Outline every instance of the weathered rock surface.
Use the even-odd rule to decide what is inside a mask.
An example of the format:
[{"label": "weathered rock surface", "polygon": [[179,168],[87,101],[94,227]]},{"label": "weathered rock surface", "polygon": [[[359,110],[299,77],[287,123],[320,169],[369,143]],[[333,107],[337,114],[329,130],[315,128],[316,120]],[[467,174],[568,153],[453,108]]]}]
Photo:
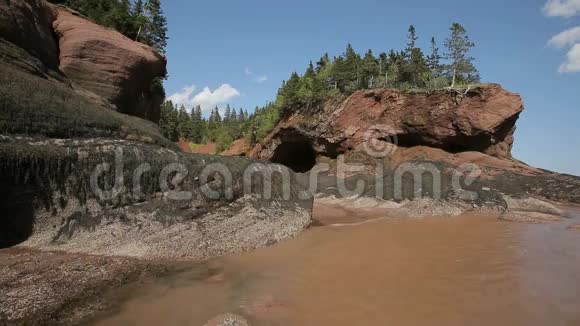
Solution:
[{"label": "weathered rock surface", "polygon": [[[163,137],[155,123],[110,109],[103,99],[118,103],[118,111],[151,118],[147,112],[131,111],[143,98],[142,87],[164,69],[164,59],[152,50],[122,37],[114,31],[101,28],[59,6],[53,22],[60,39],[60,59],[53,68],[41,50],[51,47],[24,43],[19,39],[7,37],[16,29],[0,29],[0,188],[0,324],[40,324],[71,321],[63,318],[72,304],[83,306],[85,298],[99,296],[104,288],[122,285],[161,260],[201,260],[269,245],[296,236],[311,223],[312,198],[303,186],[293,180],[291,171],[282,166],[247,159],[183,153],[178,146]],[[52,31],[44,22],[43,10],[53,10],[44,2],[30,1],[1,1],[0,8],[12,16],[30,19],[17,26],[17,33]],[[86,309],[81,319],[93,310]]]},{"label": "weathered rock surface", "polygon": [[[131,40],[116,31],[102,27],[72,11],[64,7],[52,5],[43,0],[9,0],[0,2],[0,38],[2,42],[0,49],[0,55],[10,58],[13,63],[21,60],[18,51],[24,49],[32,58],[20,64],[21,68],[26,69],[36,74],[47,74],[57,79],[63,79],[79,93],[100,105],[131,115],[155,122],[159,122],[160,112],[160,105],[164,99],[162,95],[152,91],[152,84],[155,79],[164,77],[166,73],[166,60],[164,56],[148,46]],[[3,44],[7,42],[12,45]]]},{"label": "weathered rock surface", "polygon": [[50,4],[42,0],[5,0],[0,3],[0,37],[6,40],[25,50],[33,56],[39,59],[50,68],[54,69],[58,67],[58,54],[59,52],[58,43],[52,28],[52,24],[56,16],[56,13]]},{"label": "weathered rock surface", "polygon": [[[557,201],[580,203],[580,178],[537,169],[511,157],[511,151],[516,122],[523,109],[521,97],[502,89],[499,85],[489,84],[467,89],[412,93],[391,89],[359,91],[347,98],[333,100],[312,109],[296,109],[293,114],[285,116],[268,136],[247,153],[251,157],[283,164],[298,172],[318,173],[317,193],[345,198],[353,195],[336,193],[341,186],[354,190],[358,181],[363,185],[362,197],[396,201],[429,198],[435,201],[413,203],[406,208],[413,215],[424,215],[418,207],[425,207],[424,213],[448,211],[451,216],[470,208],[498,208],[502,211],[511,210],[502,196],[546,198]],[[465,189],[478,200],[472,200],[462,195]],[[378,185],[383,190],[375,191]]]},{"label": "weathered rock surface", "polygon": [[0,164],[2,191],[0,209],[7,213],[0,222],[3,227],[0,242],[3,246],[19,243],[27,248],[119,256],[129,256],[150,259],[203,259],[263,247],[297,235],[311,223],[312,198],[300,185],[292,181],[290,172],[283,166],[254,162],[247,159],[187,154],[168,148],[132,141],[88,138],[81,140],[41,140],[4,137],[0,143],[3,154]]},{"label": "weathered rock surface", "polygon": [[300,112],[284,119],[266,139],[251,154],[256,157],[268,159],[276,155],[275,150],[282,143],[298,142],[302,138],[306,138],[312,142],[313,149],[317,154],[332,157],[349,151],[358,149],[368,141],[393,140],[401,147],[425,146],[444,149],[449,152],[458,152],[477,151],[501,158],[510,158],[516,121],[523,109],[523,103],[518,95],[507,92],[498,85],[490,84],[463,91],[451,91],[445,90],[428,93],[407,93],[399,90],[389,89],[356,92],[344,100],[328,103],[323,107],[321,112]]},{"label": "weathered rock surface", "polygon": [[159,120],[159,106],[164,98],[154,98],[150,92],[151,82],[156,78],[164,76],[166,72],[166,61],[164,56],[148,46],[132,41],[116,31],[100,26],[63,7],[56,7],[57,15],[53,25],[59,40],[59,69],[69,78],[78,85],[104,98],[120,112],[136,116],[156,122]]},{"label": "weathered rock surface", "polygon": [[0,304],[0,325],[52,325],[77,324],[85,318],[96,312],[114,308],[114,303],[105,297],[108,291],[149,276],[163,275],[170,270],[167,266],[123,257],[108,257],[57,252],[42,252],[16,248],[0,250]]}]

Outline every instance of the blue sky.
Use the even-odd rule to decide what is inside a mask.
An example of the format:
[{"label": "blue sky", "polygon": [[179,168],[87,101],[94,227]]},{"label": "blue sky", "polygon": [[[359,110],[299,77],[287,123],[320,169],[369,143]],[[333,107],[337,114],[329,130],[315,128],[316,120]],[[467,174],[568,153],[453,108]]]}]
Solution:
[{"label": "blue sky", "polygon": [[408,26],[414,24],[419,34],[419,44],[426,49],[432,35],[442,43],[452,22],[456,21],[464,25],[477,47],[472,52],[484,82],[496,82],[523,97],[526,109],[518,123],[514,156],[534,166],[580,175],[580,31],[580,0],[488,0],[484,1],[432,0],[381,1],[377,0],[309,0],[277,1],[255,0],[220,0],[188,1],[166,0],[164,4],[170,38],[167,52],[169,75],[166,85],[168,95],[186,104],[201,104],[205,107],[230,105],[252,109],[273,99],[280,84],[293,71],[302,72],[310,60],[316,61],[324,52],[338,56],[349,42],[361,53],[370,48],[376,53],[387,50],[404,48]]}]

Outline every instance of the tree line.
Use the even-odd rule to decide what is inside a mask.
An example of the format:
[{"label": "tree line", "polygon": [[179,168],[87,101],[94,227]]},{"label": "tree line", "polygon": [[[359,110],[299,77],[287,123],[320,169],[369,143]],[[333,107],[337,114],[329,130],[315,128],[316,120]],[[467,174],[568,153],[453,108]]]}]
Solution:
[{"label": "tree line", "polygon": [[408,39],[406,48],[400,51],[392,50],[388,52],[383,52],[376,56],[370,49],[362,56],[356,52],[349,43],[343,55],[332,58],[327,54],[323,55],[314,65],[311,61],[303,75],[294,72],[288,80],[284,82],[279,91],[277,101],[283,111],[291,110],[303,107],[310,107],[336,94],[350,94],[358,90],[389,87],[404,89],[438,89],[465,84],[479,83],[480,79],[479,73],[474,64],[474,58],[469,56],[469,52],[475,45],[470,39],[464,27],[457,23],[453,23],[450,29],[450,35],[444,42],[445,52],[441,53],[436,39],[432,36],[427,54],[417,46],[418,36],[415,27],[411,25],[408,31]]},{"label": "tree line", "polygon": [[275,100],[249,114],[245,110],[242,116],[234,114],[238,118],[230,117],[232,110],[227,107],[224,119],[220,116],[217,107],[208,119],[201,118],[201,110],[194,109],[189,116],[185,108],[177,108],[170,102],[165,103],[162,113],[161,130],[166,137],[175,140],[181,137],[196,143],[217,142],[219,151],[225,150],[236,138],[245,137],[253,142],[264,138],[277,124],[283,115],[305,108],[312,108],[335,96],[348,95],[358,90],[390,87],[404,90],[419,89],[434,90],[480,82],[479,73],[469,52],[475,45],[470,39],[464,27],[457,23],[453,23],[450,29],[450,35],[444,42],[445,51],[441,53],[436,39],[432,36],[427,54],[417,46],[418,37],[415,27],[411,25],[408,31],[408,41],[405,49],[398,51],[381,52],[377,57],[370,49],[362,56],[349,44],[342,55],[330,58],[328,54],[323,55],[314,65],[311,61],[303,75],[293,72],[289,79],[282,83]]},{"label": "tree line", "polygon": [[[228,104],[221,114],[219,108],[215,107],[211,112],[208,118],[204,117],[200,105],[188,111],[183,105],[178,106],[167,100],[162,106],[159,126],[162,133],[165,137],[173,141],[183,138],[194,144],[211,143],[216,143],[219,153],[230,147],[234,140],[244,137],[252,138],[253,123],[253,116],[243,109],[232,109]],[[262,109],[257,108],[257,113]]]}]

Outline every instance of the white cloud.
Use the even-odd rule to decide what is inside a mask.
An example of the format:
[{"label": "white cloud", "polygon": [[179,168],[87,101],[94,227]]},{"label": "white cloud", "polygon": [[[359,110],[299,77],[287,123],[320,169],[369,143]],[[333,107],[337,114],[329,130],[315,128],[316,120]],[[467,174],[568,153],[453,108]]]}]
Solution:
[{"label": "white cloud", "polygon": [[547,16],[554,17],[563,17],[568,18],[574,16],[580,12],[580,0],[548,0],[544,7],[544,11]]},{"label": "white cloud", "polygon": [[567,58],[566,62],[561,65],[559,69],[560,73],[567,73],[580,72],[580,43],[578,43],[573,46],[567,54]]},{"label": "white cloud", "polygon": [[567,46],[571,46],[575,44],[580,41],[580,26],[566,30],[551,38],[549,42],[550,45],[555,47],[562,48]]},{"label": "white cloud", "polygon": [[209,87],[205,87],[202,91],[194,95],[196,89],[193,85],[184,87],[181,91],[167,97],[167,100],[171,100],[175,105],[183,105],[189,109],[198,105],[200,105],[203,111],[207,112],[211,110],[215,107],[227,103],[235,97],[240,96],[240,92],[229,84],[226,83],[212,91]]},{"label": "white cloud", "polygon": [[167,101],[171,101],[175,104],[179,105],[183,105],[187,107],[191,107],[191,102],[192,96],[196,89],[197,88],[193,85],[189,85],[189,86],[184,87],[181,91],[171,95],[171,96],[167,97]]},{"label": "white cloud", "polygon": [[258,83],[262,83],[268,80],[268,76],[266,75],[257,75],[248,67],[246,67],[244,71],[245,75],[252,77],[253,80]]}]

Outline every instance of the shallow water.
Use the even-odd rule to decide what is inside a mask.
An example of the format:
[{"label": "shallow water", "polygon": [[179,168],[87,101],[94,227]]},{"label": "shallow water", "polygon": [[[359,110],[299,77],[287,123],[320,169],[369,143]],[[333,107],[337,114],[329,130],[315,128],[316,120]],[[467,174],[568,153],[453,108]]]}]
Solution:
[{"label": "shallow water", "polygon": [[212,261],[205,265],[147,285],[132,293],[132,297],[121,305],[117,313],[97,321],[96,325],[200,325],[219,314],[229,312],[240,314],[248,318],[253,325],[532,325],[580,325],[580,231],[565,230],[567,225],[580,222],[577,218],[552,224],[534,225],[501,222],[489,217],[466,216],[448,219],[401,220],[393,219],[364,223],[356,226],[336,227],[329,226],[313,228],[296,239],[246,254],[228,257]]}]

